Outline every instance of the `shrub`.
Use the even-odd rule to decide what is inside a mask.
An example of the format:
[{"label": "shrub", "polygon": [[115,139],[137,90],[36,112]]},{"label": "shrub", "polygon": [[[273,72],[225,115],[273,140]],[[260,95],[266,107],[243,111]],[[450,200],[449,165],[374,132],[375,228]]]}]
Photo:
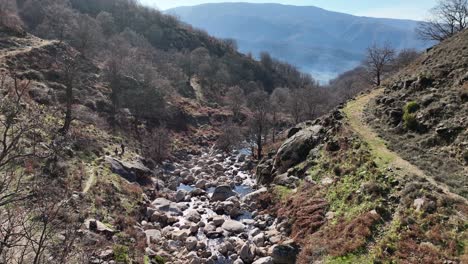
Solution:
[{"label": "shrub", "polygon": [[410,102],[405,105],[404,109],[404,113],[403,118],[405,128],[411,130],[417,130],[419,126],[415,113],[419,110],[419,104],[413,101]]},{"label": "shrub", "polygon": [[410,101],[412,102],[407,103],[404,109],[404,112],[407,113],[414,113],[419,110],[420,107],[418,103],[414,101]]},{"label": "shrub", "polygon": [[218,138],[216,142],[216,148],[221,150],[225,152],[229,152],[239,147],[240,146],[243,139],[242,132],[240,127],[231,122],[226,122],[221,129],[221,133]]},{"label": "shrub", "polygon": [[404,113],[403,117],[405,129],[406,128],[410,130],[417,130],[418,126],[418,123],[414,114],[406,113]]},{"label": "shrub", "polygon": [[160,163],[171,156],[171,152],[172,138],[169,130],[162,126],[145,132],[143,136],[143,144],[144,146],[143,151],[143,155],[150,158],[156,162]]},{"label": "shrub", "polygon": [[155,256],[151,259],[154,261],[159,264],[164,264],[166,263],[164,258],[160,256]]},{"label": "shrub", "polygon": [[130,261],[128,254],[129,250],[130,249],[126,246],[122,245],[114,245],[113,250],[114,260],[118,262],[125,263],[129,263]]}]

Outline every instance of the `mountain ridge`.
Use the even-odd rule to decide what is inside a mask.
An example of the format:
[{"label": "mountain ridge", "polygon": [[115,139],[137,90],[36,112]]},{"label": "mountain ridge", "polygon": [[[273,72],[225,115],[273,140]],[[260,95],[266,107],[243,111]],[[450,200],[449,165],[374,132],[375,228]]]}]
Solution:
[{"label": "mountain ridge", "polygon": [[410,48],[421,50],[428,48],[431,44],[418,39],[414,32],[419,22],[411,20],[363,17],[331,11],[312,6],[303,7],[277,4],[229,3],[205,4],[195,6],[169,9],[164,12],[177,16],[183,21],[204,30],[213,35],[220,38],[231,38],[238,41],[240,51],[246,53],[251,52],[256,56],[265,50],[278,58],[298,66],[301,70],[309,72],[317,79],[324,81],[334,78],[337,74],[351,69],[358,65],[364,57],[365,49],[374,43],[381,44],[389,42],[398,50]]}]

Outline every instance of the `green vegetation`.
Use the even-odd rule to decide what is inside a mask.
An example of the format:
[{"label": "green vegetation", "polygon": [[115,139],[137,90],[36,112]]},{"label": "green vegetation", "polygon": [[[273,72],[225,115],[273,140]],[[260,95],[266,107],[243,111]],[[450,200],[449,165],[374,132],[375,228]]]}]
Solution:
[{"label": "green vegetation", "polygon": [[[382,205],[383,197],[388,191],[388,185],[391,178],[384,176],[375,165],[372,161],[373,157],[363,143],[361,149],[351,151],[351,153],[341,153],[347,159],[340,162],[343,173],[339,181],[329,187],[327,191],[326,198],[330,205],[330,210],[335,212],[336,216],[335,220],[343,217],[349,220],[363,213],[368,212]],[[336,163],[330,160],[331,164]],[[336,170],[335,166],[332,170]]]},{"label": "green vegetation", "polygon": [[367,145],[370,150],[372,154],[373,160],[380,168],[384,168],[394,161],[397,157],[396,154],[389,151],[384,140],[377,135],[373,130],[363,124],[362,120],[363,118],[362,114],[366,106],[367,102],[377,96],[382,90],[375,90],[374,92],[368,95],[359,98],[353,101],[349,102],[343,110],[343,111],[347,118],[350,125],[361,137],[366,140],[361,142]]},{"label": "green vegetation", "polygon": [[160,256],[156,256],[151,259],[153,260],[157,263],[160,264],[164,264],[166,263],[164,258]]},{"label": "green vegetation", "polygon": [[409,129],[410,130],[414,130],[414,131],[418,129],[419,125],[418,121],[417,121],[415,113],[419,110],[419,104],[413,101],[409,102],[403,109],[404,110],[403,119],[405,128]]},{"label": "green vegetation", "polygon": [[127,246],[121,245],[114,245],[113,248],[113,252],[115,261],[123,263],[130,263],[129,253],[129,249]]},{"label": "green vegetation", "polygon": [[418,126],[418,122],[416,119],[415,115],[413,114],[408,113],[404,113],[403,118],[405,128],[409,129],[410,130],[417,130]]},{"label": "green vegetation", "polygon": [[293,193],[293,189],[288,188],[284,186],[278,185],[274,187],[274,192],[278,198],[282,201],[284,201],[288,199]]},{"label": "green vegetation", "polygon": [[382,234],[381,236],[382,238],[377,242],[380,246],[375,248],[374,253],[379,256],[383,254],[382,249],[386,249],[386,250],[391,252],[397,250],[397,246],[398,240],[399,242],[401,238],[400,234],[401,230],[401,221],[398,217],[397,219],[393,219],[389,225],[384,229]]},{"label": "green vegetation", "polygon": [[404,111],[408,113],[414,113],[419,110],[420,107],[418,103],[414,101],[412,101],[408,103],[407,104],[404,108]]},{"label": "green vegetation", "polygon": [[151,257],[145,255],[144,258],[144,264],[150,264],[151,262],[152,261],[157,263],[158,264],[164,264],[166,263],[163,257],[159,256],[155,256]]},{"label": "green vegetation", "polygon": [[335,257],[330,257],[325,260],[325,264],[357,264],[355,263],[364,264],[370,264],[375,263],[366,255],[361,255],[349,254],[345,256]]}]

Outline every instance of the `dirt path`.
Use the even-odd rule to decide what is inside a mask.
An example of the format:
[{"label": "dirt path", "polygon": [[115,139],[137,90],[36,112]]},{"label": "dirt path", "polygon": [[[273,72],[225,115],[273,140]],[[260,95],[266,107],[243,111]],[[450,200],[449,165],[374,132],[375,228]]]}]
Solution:
[{"label": "dirt path", "polygon": [[346,116],[352,129],[360,135],[362,139],[368,143],[374,156],[376,157],[376,163],[380,166],[390,167],[395,169],[401,175],[415,175],[425,179],[433,186],[442,190],[447,195],[452,198],[468,203],[467,199],[450,191],[450,189],[445,184],[438,182],[431,177],[427,175],[418,167],[405,160],[396,153],[387,148],[387,142],[381,138],[379,136],[364,120],[364,111],[366,106],[370,101],[383,93],[383,89],[377,89],[365,95],[359,97],[348,103],[344,110]]},{"label": "dirt path", "polygon": [[[22,47],[16,48],[12,50],[0,50],[0,62],[2,62],[4,58],[15,56],[19,54],[30,52],[31,50],[40,48],[57,43],[58,43],[58,41],[52,40],[45,40],[30,36],[25,39],[18,39],[18,43],[24,44]],[[22,43],[26,40],[28,41],[24,43]]]},{"label": "dirt path", "polygon": [[89,176],[86,181],[82,192],[84,194],[88,193],[92,186],[93,187],[96,183],[96,177],[95,173],[96,173],[94,169],[90,169],[86,171]]}]

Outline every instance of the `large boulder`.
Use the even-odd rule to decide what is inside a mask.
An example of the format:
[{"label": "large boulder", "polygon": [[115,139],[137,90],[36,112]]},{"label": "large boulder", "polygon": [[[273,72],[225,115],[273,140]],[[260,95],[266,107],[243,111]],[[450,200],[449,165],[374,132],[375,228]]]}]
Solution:
[{"label": "large boulder", "polygon": [[212,221],[213,225],[217,227],[221,226],[225,221],[225,218],[222,216],[215,216]]},{"label": "large boulder", "polygon": [[178,216],[182,215],[182,211],[181,205],[178,204],[164,198],[157,198],[151,203],[151,207],[150,207],[146,210],[153,211],[151,210],[152,208],[157,211],[169,213],[169,214],[174,216]]},{"label": "large boulder", "polygon": [[84,224],[89,230],[96,233],[103,234],[109,237],[110,237],[117,232],[111,227],[95,219],[87,219]]},{"label": "large boulder", "polygon": [[162,237],[160,231],[155,229],[148,229],[150,230],[145,230],[146,240],[147,238],[147,244],[150,245],[154,243],[156,243],[160,241]]},{"label": "large boulder", "polygon": [[273,181],[274,184],[279,185],[285,186],[292,189],[296,188],[299,183],[300,179],[294,176],[289,176],[288,173],[284,173],[280,175],[278,175],[276,176]]},{"label": "large boulder", "polygon": [[237,221],[233,220],[227,220],[222,224],[222,228],[227,231],[233,233],[242,233],[244,230],[245,232],[245,226],[241,223]]},{"label": "large boulder", "polygon": [[191,251],[195,250],[197,246],[198,240],[196,237],[188,237],[185,242],[186,249],[189,251]]},{"label": "large boulder", "polygon": [[221,186],[216,187],[211,197],[211,201],[213,202],[218,201],[224,201],[228,199],[228,198],[236,195],[236,194],[229,185],[223,185]]},{"label": "large boulder", "polygon": [[200,215],[196,210],[190,209],[191,210],[187,210],[184,214],[185,218],[192,222],[197,223],[201,220],[201,216]]},{"label": "large boulder", "polygon": [[299,250],[295,247],[291,245],[283,244],[285,245],[275,245],[272,249],[271,256],[274,264],[292,264],[296,263],[296,259],[299,252]]},{"label": "large boulder", "polygon": [[268,189],[265,187],[262,188],[256,191],[250,193],[243,197],[242,200],[244,203],[251,207],[254,207],[255,204],[258,200],[261,195],[268,193]]},{"label": "large boulder", "polygon": [[239,253],[239,257],[241,258],[244,263],[252,263],[255,257],[255,248],[248,242],[247,242],[242,245],[242,246]]},{"label": "large boulder", "polygon": [[272,257],[262,257],[264,258],[260,258],[251,264],[273,264],[273,261]]},{"label": "large boulder", "polygon": [[106,155],[105,160],[109,165],[112,172],[121,176],[127,180],[131,182],[147,183],[146,177],[150,176],[153,172],[148,168],[140,161],[127,162],[116,159]]},{"label": "large boulder", "polygon": [[313,126],[309,126],[299,131],[285,141],[278,151],[274,161],[273,167],[276,174],[281,174],[286,172],[290,168],[306,160],[307,157],[310,151],[320,143],[323,136],[323,127],[319,125],[315,125]]},{"label": "large boulder", "polygon": [[273,174],[273,160],[271,159],[265,159],[260,162],[256,169],[256,177],[257,183],[262,184],[270,184],[273,180],[274,179]]}]

